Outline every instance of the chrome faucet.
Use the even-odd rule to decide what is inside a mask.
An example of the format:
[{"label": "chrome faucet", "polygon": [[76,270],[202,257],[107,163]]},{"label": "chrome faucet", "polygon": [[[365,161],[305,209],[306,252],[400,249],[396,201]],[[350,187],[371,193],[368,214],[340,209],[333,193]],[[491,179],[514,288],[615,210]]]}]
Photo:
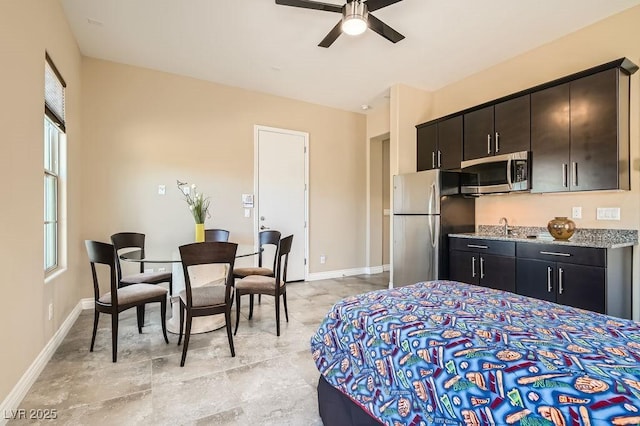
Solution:
[{"label": "chrome faucet", "polygon": [[511,234],[512,229],[509,227],[507,218],[506,217],[502,217],[499,221],[499,225],[504,226],[504,236],[509,236],[510,232]]}]

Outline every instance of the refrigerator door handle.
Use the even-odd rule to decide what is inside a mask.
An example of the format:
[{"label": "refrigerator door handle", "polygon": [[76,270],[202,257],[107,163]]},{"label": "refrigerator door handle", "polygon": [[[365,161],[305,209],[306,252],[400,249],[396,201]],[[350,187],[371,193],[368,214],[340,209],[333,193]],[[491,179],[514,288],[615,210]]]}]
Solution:
[{"label": "refrigerator door handle", "polygon": [[430,233],[431,243],[432,247],[435,248],[437,244],[437,242],[439,238],[439,227],[437,226],[434,227],[433,220],[434,222],[435,218],[433,215],[428,215],[429,233]]},{"label": "refrigerator door handle", "polygon": [[430,191],[428,203],[428,209],[427,213],[431,216],[434,212],[433,210],[435,199],[436,188],[435,184],[431,184]]}]

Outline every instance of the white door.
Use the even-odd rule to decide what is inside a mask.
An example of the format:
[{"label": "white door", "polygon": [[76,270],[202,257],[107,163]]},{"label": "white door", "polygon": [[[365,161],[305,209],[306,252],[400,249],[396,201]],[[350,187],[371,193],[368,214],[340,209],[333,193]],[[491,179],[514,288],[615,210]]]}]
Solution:
[{"label": "white door", "polygon": [[307,227],[307,199],[306,195],[307,179],[307,153],[308,133],[260,126],[255,126],[256,149],[257,207],[255,222],[256,226],[256,242],[258,231],[265,229],[272,229],[280,231],[283,237],[293,234],[293,243],[288,264],[287,281],[297,281],[306,279]]}]

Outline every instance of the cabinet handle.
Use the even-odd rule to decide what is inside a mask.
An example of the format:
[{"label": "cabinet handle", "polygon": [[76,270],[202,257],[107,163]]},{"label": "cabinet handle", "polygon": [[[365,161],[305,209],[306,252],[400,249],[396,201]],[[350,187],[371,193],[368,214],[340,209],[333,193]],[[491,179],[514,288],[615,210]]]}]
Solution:
[{"label": "cabinet handle", "polygon": [[540,254],[558,256],[569,257],[572,255],[568,253],[553,252],[543,251],[539,251]]},{"label": "cabinet handle", "polygon": [[435,163],[435,152],[432,151],[432,168],[434,169],[436,168]]},{"label": "cabinet handle", "polygon": [[573,186],[578,186],[578,166],[577,162],[573,162],[572,165],[572,174]]},{"label": "cabinet handle", "polygon": [[563,269],[561,268],[559,268],[559,294],[563,294]]},{"label": "cabinet handle", "polygon": [[567,178],[568,168],[566,163],[563,163],[562,166],[562,171],[563,187],[568,187],[568,180]]},{"label": "cabinet handle", "polygon": [[547,276],[548,292],[551,293],[553,289],[552,288],[552,269],[551,267],[547,267]]},{"label": "cabinet handle", "polygon": [[489,133],[487,136],[487,154],[491,154],[491,136]]},{"label": "cabinet handle", "polygon": [[467,244],[467,247],[470,248],[484,249],[488,249],[489,247],[485,245]]},{"label": "cabinet handle", "polygon": [[472,257],[472,277],[475,278],[476,276],[476,271],[475,267],[476,263],[476,258],[474,257]]},{"label": "cabinet handle", "polygon": [[499,132],[495,132],[495,152],[498,153],[499,151]]},{"label": "cabinet handle", "polygon": [[484,272],[484,258],[480,257],[480,278],[483,279],[485,275]]},{"label": "cabinet handle", "polygon": [[438,164],[438,168],[442,167],[441,166],[441,157],[442,155],[440,150],[438,150],[438,158],[437,162]]}]

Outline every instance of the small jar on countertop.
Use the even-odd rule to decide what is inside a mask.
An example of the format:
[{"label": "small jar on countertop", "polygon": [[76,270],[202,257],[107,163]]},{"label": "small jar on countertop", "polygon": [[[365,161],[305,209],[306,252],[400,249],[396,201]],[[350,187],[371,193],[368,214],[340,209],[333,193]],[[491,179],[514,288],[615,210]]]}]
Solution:
[{"label": "small jar on countertop", "polygon": [[568,240],[574,234],[575,230],[575,223],[570,219],[566,217],[556,217],[547,223],[547,228],[549,232],[555,239],[560,240]]}]

